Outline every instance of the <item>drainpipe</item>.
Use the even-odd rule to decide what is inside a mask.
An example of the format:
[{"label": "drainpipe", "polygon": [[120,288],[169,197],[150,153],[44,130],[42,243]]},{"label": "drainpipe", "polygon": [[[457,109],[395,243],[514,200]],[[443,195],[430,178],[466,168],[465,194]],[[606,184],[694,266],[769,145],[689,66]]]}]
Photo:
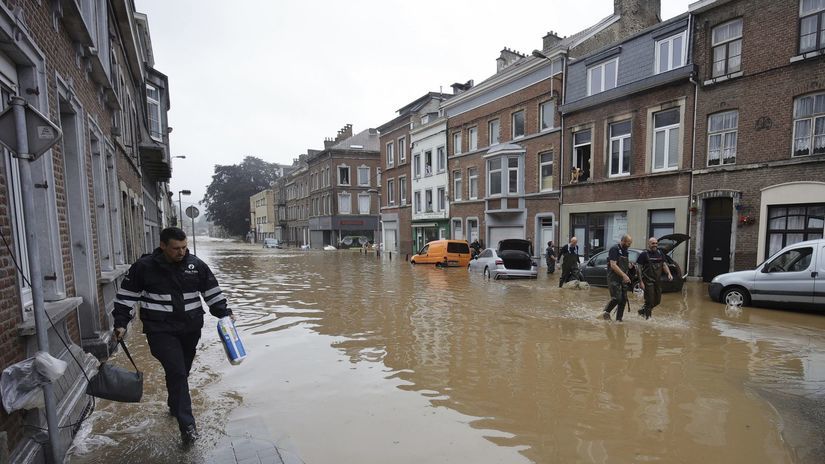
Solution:
[{"label": "drainpipe", "polygon": [[[696,72],[691,72],[689,80],[694,86],[693,116],[691,158],[691,166],[689,194],[689,206],[687,215],[688,233],[689,231],[691,215],[690,206],[693,202],[694,186],[694,175],[696,156],[696,127],[698,108],[698,94],[699,84],[696,78]],[[693,63],[693,50],[692,52],[694,15],[690,14],[688,20],[688,39],[687,43],[690,48],[689,54],[690,62]],[[686,256],[685,271],[690,274],[690,255],[689,248]],[[699,251],[698,245],[702,241],[694,241],[695,252],[698,257]],[[696,235],[699,236],[699,231],[698,214],[697,215]],[[696,275],[697,271],[692,274]]]},{"label": "drainpipe", "polygon": [[[565,153],[565,136],[566,128],[564,122],[564,113],[560,111],[561,115],[560,122],[561,127],[560,148],[560,165],[558,170],[560,179],[559,188],[559,205],[560,209],[557,224],[561,224],[562,219],[563,219],[561,210],[563,203],[563,197],[564,189],[563,180]],[[561,84],[561,101],[562,107],[565,102],[566,95],[565,93],[567,72],[568,68],[568,54],[564,53],[564,63]],[[559,240],[561,237],[562,229],[559,226]],[[561,243],[560,241],[556,243]]]},{"label": "drainpipe", "polygon": [[[29,152],[25,110],[27,102],[21,97],[14,96],[9,103],[13,106],[16,133],[18,144],[16,157],[20,160],[18,164],[21,181],[21,190],[27,241],[27,251],[30,269],[29,277],[33,299],[33,309],[38,350],[49,354],[49,345],[44,301],[43,278],[40,261],[39,251],[35,234],[37,213],[34,202],[33,193],[33,185],[30,162],[35,160]],[[53,386],[51,382],[46,382],[42,387],[45,403],[45,410],[48,430],[49,446],[47,450],[48,462],[62,462],[61,448],[57,415],[57,410]]]}]

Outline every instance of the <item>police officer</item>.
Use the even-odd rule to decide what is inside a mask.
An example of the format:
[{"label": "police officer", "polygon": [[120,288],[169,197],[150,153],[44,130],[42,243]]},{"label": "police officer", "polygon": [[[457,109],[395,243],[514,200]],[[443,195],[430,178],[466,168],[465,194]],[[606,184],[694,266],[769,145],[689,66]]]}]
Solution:
[{"label": "police officer", "polygon": [[547,242],[547,247],[545,251],[545,255],[547,268],[547,273],[552,274],[555,272],[556,260],[555,248],[552,240]]},{"label": "police officer", "polygon": [[630,273],[630,269],[632,265],[629,260],[628,249],[632,243],[632,236],[625,234],[621,238],[619,243],[610,248],[608,256],[608,267],[607,280],[611,299],[604,308],[603,318],[610,321],[612,309],[617,308],[616,321],[622,321],[624,310],[627,303],[627,287],[631,282]]},{"label": "police officer", "polygon": [[145,255],[132,265],[125,277],[117,295],[113,312],[114,320],[114,336],[118,341],[125,335],[127,326],[132,317],[131,311],[140,303],[140,316],[152,355],[160,362],[164,369],[168,396],[167,403],[170,414],[177,418],[182,439],[185,444],[190,444],[199,438],[192,409],[188,380],[204,321],[201,295],[215,317],[233,316],[226,299],[216,279],[207,265],[202,261],[188,252],[186,233],[177,227],[163,229],[160,235],[160,245],[153,253]]},{"label": "police officer", "polygon": [[654,236],[648,239],[648,248],[640,254],[636,261],[641,269],[641,278],[640,285],[644,292],[644,297],[645,303],[638,313],[647,320],[652,316],[652,309],[656,306],[660,304],[662,291],[661,286],[661,276],[663,272],[667,275],[669,282],[674,278],[666,262],[664,254],[658,247],[658,241]]},{"label": "police officer", "polygon": [[578,275],[579,251],[577,244],[577,237],[574,236],[570,238],[569,243],[561,247],[558,258],[561,262],[561,266],[562,274],[559,281],[559,289],[569,280],[571,280]]}]

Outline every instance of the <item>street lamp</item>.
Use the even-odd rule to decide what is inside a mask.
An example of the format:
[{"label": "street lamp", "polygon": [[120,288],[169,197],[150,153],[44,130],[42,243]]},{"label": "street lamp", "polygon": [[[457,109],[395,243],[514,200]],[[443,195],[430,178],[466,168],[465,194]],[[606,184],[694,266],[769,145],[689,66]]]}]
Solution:
[{"label": "street lamp", "polygon": [[185,195],[187,196],[191,195],[191,191],[189,190],[180,190],[179,192],[178,190],[179,198],[179,223],[181,227],[182,230],[183,228],[183,221],[182,216],[183,218],[182,209],[182,202],[181,195]]},{"label": "street lamp", "polygon": [[540,51],[536,49],[532,51],[532,56],[543,59],[548,59],[550,58]]}]

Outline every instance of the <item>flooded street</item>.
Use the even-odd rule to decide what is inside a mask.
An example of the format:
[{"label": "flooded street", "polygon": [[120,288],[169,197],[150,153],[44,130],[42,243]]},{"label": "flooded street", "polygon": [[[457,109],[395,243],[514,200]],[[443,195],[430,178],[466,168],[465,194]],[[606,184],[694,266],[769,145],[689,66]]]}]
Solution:
[{"label": "flooded street", "polygon": [[[539,275],[538,281],[487,281],[462,269],[437,269],[343,251],[265,250],[254,245],[198,241],[199,255],[213,268],[239,319],[239,329],[250,356],[239,366],[230,366],[215,334],[216,319],[208,316],[191,380],[196,417],[204,438],[193,451],[182,451],[175,421],[166,412],[162,369],[150,353],[138,326],[128,336],[129,347],[146,376],[143,403],[129,405],[98,401],[96,411],[78,435],[70,463],[127,462],[204,462],[224,438],[226,423],[238,417],[260,417],[281,449],[309,464],[344,463],[609,463],[642,462],[810,463],[825,461],[825,316],[748,307],[737,313],[709,301],[703,284],[689,283],[681,294],[667,294],[649,322],[635,315],[642,301],[635,298],[623,324],[600,320],[607,289],[571,290],[557,288],[558,276]],[[125,367],[127,362],[120,352],[114,362]]]}]

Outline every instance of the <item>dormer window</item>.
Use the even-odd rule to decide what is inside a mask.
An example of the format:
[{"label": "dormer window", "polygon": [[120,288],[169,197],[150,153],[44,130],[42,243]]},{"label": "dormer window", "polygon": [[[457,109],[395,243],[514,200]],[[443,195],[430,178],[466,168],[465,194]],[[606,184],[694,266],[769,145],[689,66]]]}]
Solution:
[{"label": "dormer window", "polygon": [[588,80],[588,96],[603,92],[616,87],[617,83],[618,57],[613,59],[606,61],[588,68],[587,72]]}]

